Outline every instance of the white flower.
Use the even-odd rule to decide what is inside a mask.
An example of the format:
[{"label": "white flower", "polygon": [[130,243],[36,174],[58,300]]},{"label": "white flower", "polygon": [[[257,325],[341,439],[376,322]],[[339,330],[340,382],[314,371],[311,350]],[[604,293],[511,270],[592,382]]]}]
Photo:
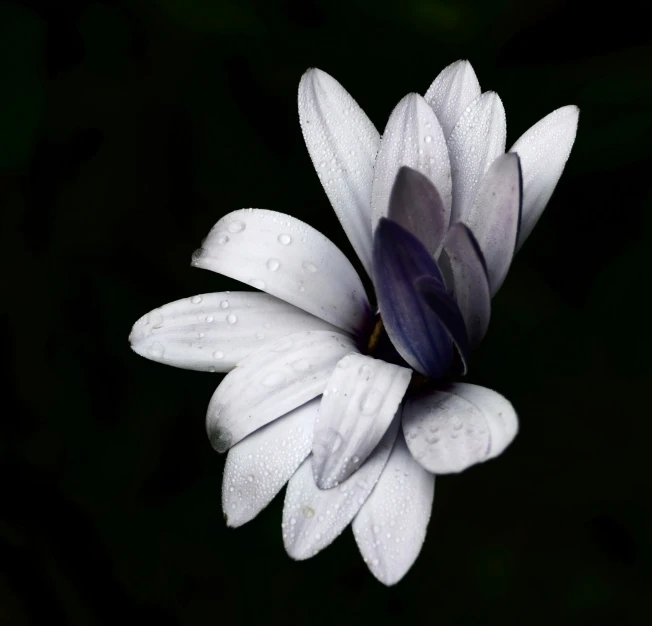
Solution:
[{"label": "white flower", "polygon": [[478,345],[488,327],[491,297],[501,286],[516,250],[530,233],[554,190],[574,142],[579,110],[571,106],[556,110],[526,132],[505,156],[505,117],[502,103],[494,92],[482,93],[470,63],[461,60],[443,70],[423,97],[413,93],[402,99],[392,113],[382,138],[351,96],[330,76],[316,69],[305,73],[299,87],[299,112],[304,137],[317,172],[340,221],[375,286],[387,335],[378,340],[383,324],[374,316],[362,282],[348,259],[325,236],[291,216],[260,209],[237,210],[220,219],[193,258],[193,264],[247,283],[262,291],[199,295],[155,309],[136,323],[130,337],[133,349],[149,359],[189,369],[228,373],[211,398],[206,424],[213,447],[228,454],[223,481],[223,507],[229,526],[239,526],[255,517],[288,482],[282,522],[285,548],[294,559],[306,559],[330,544],[350,522],[362,556],[374,575],[388,586],[400,580],[415,561],[424,540],[434,495],[434,475],[459,471],[500,454],[517,434],[517,417],[510,403],[494,391],[464,383],[421,385],[413,370],[438,379],[455,366],[454,345],[466,368],[469,350]]}]

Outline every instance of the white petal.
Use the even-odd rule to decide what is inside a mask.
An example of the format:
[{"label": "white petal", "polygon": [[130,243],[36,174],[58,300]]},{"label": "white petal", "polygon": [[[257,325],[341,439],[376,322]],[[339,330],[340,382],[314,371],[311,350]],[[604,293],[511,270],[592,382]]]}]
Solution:
[{"label": "white petal", "polygon": [[368,497],[377,481],[387,461],[396,437],[399,420],[395,419],[377,447],[367,460],[352,476],[335,488],[323,491],[317,487],[314,481],[312,466],[312,457],[307,458],[288,483],[283,512],[283,537],[286,551],[293,559],[302,560],[312,557],[335,540],[358,512]]},{"label": "white petal", "polygon": [[466,214],[464,222],[471,230],[479,245],[485,260],[492,296],[496,294],[506,277],[515,252],[521,214],[521,172],[517,155],[513,154],[503,154],[493,161],[478,187],[478,191],[470,209]]},{"label": "white petal", "polygon": [[436,78],[429,88],[424,97],[426,101],[433,109],[440,122],[446,138],[450,135],[455,125],[466,109],[481,93],[479,82],[471,65],[467,60],[459,60],[446,67]]},{"label": "white petal", "polygon": [[519,248],[530,234],[546,206],[555,188],[569,157],[576,135],[579,113],[577,106],[570,105],[557,109],[539,121],[521,136],[512,147],[510,152],[516,152],[521,160],[523,179],[523,202],[522,219],[518,244]]},{"label": "white petal", "polygon": [[495,92],[485,92],[474,101],[465,111],[454,128],[448,140],[452,178],[453,197],[452,222],[463,221],[475,197],[479,183],[492,162],[505,151],[506,127],[504,106]]},{"label": "white petal", "polygon": [[225,465],[222,486],[222,505],[228,526],[238,527],[254,518],[269,504],[309,454],[312,440],[313,424],[319,408],[319,399],[316,398],[255,431],[230,449]]},{"label": "white petal", "polygon": [[431,513],[434,496],[435,476],[421,467],[414,459],[407,448],[403,435],[399,433],[393,450],[377,484],[353,522],[352,527],[356,541],[365,562],[375,577],[387,586],[398,582],[412,566],[422,547]]},{"label": "white petal", "polygon": [[227,214],[214,226],[202,246],[193,256],[193,265],[214,271],[247,283],[286,301],[338,327],[352,332],[361,333],[367,328],[371,313],[364,288],[356,271],[342,252],[328,239],[310,226],[291,216],[263,209],[244,209]]},{"label": "white petal", "polygon": [[450,220],[451,196],[451,175],[448,151],[442,129],[437,118],[431,108],[419,94],[409,94],[400,101],[393,111],[388,121],[381,143],[376,162],[372,194],[372,221],[374,230],[379,219],[387,216],[390,194],[400,167],[406,165],[426,175],[435,186],[442,200],[447,224]]},{"label": "white petal", "polygon": [[351,354],[343,358],[332,373],[322,397],[318,418],[315,427],[312,448],[312,465],[316,483],[322,489],[329,489],[344,481],[364,462],[380,441],[394,417],[410,381],[412,370],[359,354]]},{"label": "white petal", "polygon": [[333,77],[318,69],[311,69],[303,75],[299,86],[298,101],[300,122],[304,138],[313,163],[330,201],[349,239],[368,273],[371,274],[371,258],[372,236],[370,224],[370,203],[374,164],[380,141],[379,133],[360,107],[348,93]]},{"label": "white petal", "polygon": [[327,331],[305,331],[288,336],[267,345],[249,354],[225,377],[212,396],[207,413],[207,430],[212,444],[219,452],[223,452],[255,430],[321,394],[332,371],[342,356],[357,349],[352,341],[344,335]]},{"label": "white petal", "polygon": [[139,354],[155,361],[186,369],[215,372],[228,372],[241,360],[251,352],[269,342],[293,333],[308,330],[337,330],[334,326],[291,305],[270,295],[258,292],[219,292],[199,295],[172,302],[152,311],[136,322],[129,337],[132,349]]},{"label": "white petal", "polygon": [[519,427],[516,414],[511,404],[502,396],[494,391],[480,386],[456,382],[444,391],[432,391],[412,397],[406,402],[403,412],[403,430],[410,451],[418,463],[431,472],[440,474],[461,472],[472,465],[500,455],[515,436]]}]

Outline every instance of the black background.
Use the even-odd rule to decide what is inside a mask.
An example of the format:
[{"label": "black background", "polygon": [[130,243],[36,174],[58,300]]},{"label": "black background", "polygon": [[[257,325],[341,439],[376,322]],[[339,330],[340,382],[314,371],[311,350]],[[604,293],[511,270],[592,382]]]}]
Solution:
[{"label": "black background", "polygon": [[[635,5],[496,0],[300,2],[264,3],[253,0],[173,0],[97,3],[0,3],[0,177],[4,393],[2,397],[0,535],[0,624],[108,624],[129,620],[158,624],[373,624],[414,622],[438,624],[648,624],[652,549],[649,290],[652,223],[649,156],[652,139],[651,49],[648,23]],[[247,205],[288,212],[314,225],[354,258],[307,156],[298,123],[296,89],[303,70],[315,65],[337,77],[381,130],[393,106],[410,90],[423,93],[440,69],[458,58],[470,58],[483,88],[499,91],[507,111],[509,147],[527,128],[554,108],[574,102],[581,110],[577,142],[557,191],[494,303],[492,327],[471,368],[469,380],[500,390],[518,409],[522,431],[503,457],[462,474],[438,479],[429,536],[416,565],[397,587],[386,589],[367,572],[348,529],[330,548],[308,562],[292,563],[283,550],[280,525],[281,498],[241,530],[226,529],[219,506],[223,459],[210,448],[204,429],[205,409],[219,377],[157,365],[131,353],[126,339],[133,321],[156,306],[196,293],[238,288],[236,282],[190,267],[190,255],[220,216]]]}]

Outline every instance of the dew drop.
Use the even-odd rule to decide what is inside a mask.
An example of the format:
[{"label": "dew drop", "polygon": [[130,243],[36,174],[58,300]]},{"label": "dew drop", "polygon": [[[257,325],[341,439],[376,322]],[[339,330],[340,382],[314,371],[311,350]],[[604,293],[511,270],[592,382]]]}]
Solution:
[{"label": "dew drop", "polygon": [[307,518],[311,518],[315,516],[315,511],[312,507],[306,506],[304,506],[302,510],[303,515]]},{"label": "dew drop", "polygon": [[234,314],[229,314],[226,319],[227,323],[231,325],[235,324],[237,321],[237,316]]},{"label": "dew drop", "polygon": [[224,245],[228,243],[229,239],[228,235],[221,233],[223,234],[218,235],[217,239],[217,243],[220,245]]},{"label": "dew drop", "polygon": [[213,358],[218,359],[218,360],[223,358],[224,356],[224,352],[218,350],[213,353]]},{"label": "dew drop", "polygon": [[264,290],[266,286],[266,284],[263,280],[259,279],[252,279],[250,282],[251,286],[252,286],[257,289]]},{"label": "dew drop", "polygon": [[365,364],[360,367],[359,371],[359,375],[368,380],[371,376],[373,373],[373,369],[367,364]]},{"label": "dew drop", "polygon": [[191,303],[196,304],[198,304],[202,302],[202,297],[198,295],[191,297]]},{"label": "dew drop", "polygon": [[206,317],[206,322],[208,323],[212,323],[214,321],[214,317],[209,315],[209,316]]},{"label": "dew drop", "polygon": [[316,266],[312,263],[307,261],[304,261],[302,265],[303,269],[308,272],[311,273],[315,273],[318,271]]},{"label": "dew drop", "polygon": [[424,139],[425,143],[430,143],[432,140],[432,136],[430,135],[426,135]]},{"label": "dew drop", "polygon": [[225,309],[229,307],[229,303],[228,300],[222,300],[220,303],[220,307],[223,309]]},{"label": "dew drop", "polygon": [[232,233],[237,233],[242,232],[245,228],[245,223],[239,220],[230,223],[228,226],[227,230]]},{"label": "dew drop", "polygon": [[271,258],[267,261],[266,266],[269,271],[276,271],[280,267],[280,263],[277,259],[273,258]]},{"label": "dew drop", "polygon": [[288,245],[292,242],[291,236],[285,233],[278,235],[278,242],[282,244],[283,245]]}]

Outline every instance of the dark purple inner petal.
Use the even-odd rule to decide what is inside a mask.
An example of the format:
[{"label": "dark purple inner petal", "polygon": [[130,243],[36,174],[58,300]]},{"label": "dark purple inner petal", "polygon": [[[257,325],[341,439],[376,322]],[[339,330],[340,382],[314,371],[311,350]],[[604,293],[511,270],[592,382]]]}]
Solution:
[{"label": "dark purple inner petal", "polygon": [[[374,278],[380,311],[389,337],[399,353],[413,368],[433,378],[442,378],[451,367],[453,355],[451,335],[464,347],[465,341],[459,335],[461,315],[458,309],[455,315],[456,304],[446,290],[443,278],[435,261],[420,241],[399,224],[382,217],[374,235]],[[438,297],[445,301],[435,305],[428,299],[424,299],[415,286],[417,279],[426,276],[431,278],[427,289],[429,294],[435,289]],[[462,334],[465,333],[463,321],[461,321]],[[444,325],[450,323],[451,329]]]},{"label": "dark purple inner petal", "polygon": [[458,305],[448,292],[443,281],[433,276],[423,276],[415,280],[415,287],[424,304],[434,312],[446,329],[457,348],[463,364],[463,373],[466,374],[469,354],[470,350],[465,322]]},{"label": "dark purple inner petal", "polygon": [[434,254],[439,248],[448,226],[447,218],[442,199],[433,183],[423,174],[404,165],[399,170],[392,189],[389,201],[388,218],[397,223],[418,238],[430,253]]}]

